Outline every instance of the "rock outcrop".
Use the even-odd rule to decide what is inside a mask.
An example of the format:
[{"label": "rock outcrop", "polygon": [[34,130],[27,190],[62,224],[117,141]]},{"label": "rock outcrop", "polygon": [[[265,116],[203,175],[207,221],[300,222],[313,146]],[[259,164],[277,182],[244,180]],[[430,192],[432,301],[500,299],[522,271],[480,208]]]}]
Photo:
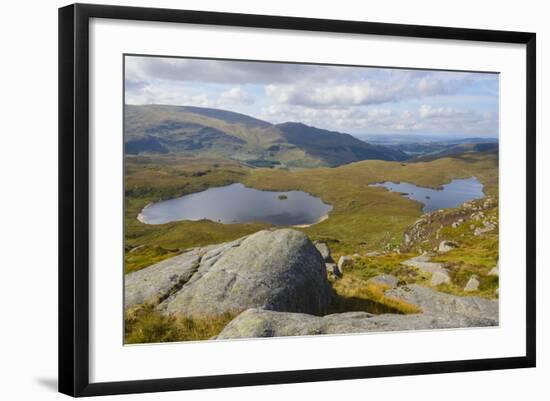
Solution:
[{"label": "rock outcrop", "polygon": [[413,285],[392,290],[387,292],[393,296],[400,297],[421,306],[425,313],[409,315],[386,314],[376,315],[364,312],[353,312],[333,314],[321,317],[304,314],[278,312],[256,309],[250,309],[242,313],[229,323],[219,335],[214,338],[219,339],[327,334],[373,332],[433,329],[494,326],[498,324],[498,302],[475,297],[459,297],[434,291],[424,287]]},{"label": "rock outcrop", "polygon": [[[238,313],[246,309],[255,308],[292,312],[300,312],[318,315],[326,314],[330,296],[330,290],[324,261],[320,254],[306,235],[290,228],[272,231],[261,231],[236,241],[215,247],[202,254],[195,272],[186,282],[163,299],[157,308],[166,314],[193,317],[202,317],[230,313]],[[144,275],[148,274],[147,270],[161,271],[157,264],[143,270]],[[131,280],[127,285],[127,293],[133,293]]]},{"label": "rock outcrop", "polygon": [[[494,234],[498,229],[498,216],[494,213],[498,208],[498,200],[491,196],[485,198],[463,203],[460,207],[451,209],[442,209],[423,214],[421,217],[405,230],[401,245],[401,251],[411,252],[412,251],[420,253],[424,250],[438,249],[441,241],[442,230],[446,228],[457,230],[461,226],[466,223],[469,228],[468,233],[476,236],[493,233]],[[462,231],[462,235],[466,234]]]},{"label": "rock outcrop", "polygon": [[338,267],[335,263],[325,263],[325,265],[328,277],[335,279],[341,278],[342,277],[342,273],[340,271]]},{"label": "rock outcrop", "polygon": [[323,258],[325,262],[330,263],[334,263],[329,246],[325,243],[320,241],[315,241],[314,244],[316,248],[319,252]]},{"label": "rock outcrop", "polygon": [[201,257],[198,248],[166,260],[144,269],[125,275],[125,309],[127,309],[146,302],[156,304],[160,302],[173,293],[180,289],[191,277],[197,271]]},{"label": "rock outcrop", "polygon": [[368,280],[367,283],[372,283],[380,285],[387,286],[391,288],[395,287],[398,285],[399,279],[396,277],[392,275],[387,274],[383,274],[374,277]]},{"label": "rock outcrop", "polygon": [[470,296],[457,296],[441,292],[425,287],[418,285],[409,285],[400,287],[387,291],[385,295],[397,298],[418,306],[423,310],[425,314],[436,315],[442,314],[451,317],[457,315],[461,315],[470,318],[477,318],[492,321],[492,325],[498,324],[498,302],[493,300],[488,300],[480,297]]},{"label": "rock outcrop", "polygon": [[464,288],[464,291],[467,292],[477,291],[479,287],[480,283],[476,276],[472,276],[469,280]]},{"label": "rock outcrop", "polygon": [[339,257],[338,263],[337,265],[341,273],[345,273],[343,272],[348,268],[352,267],[354,262],[353,258],[350,256],[344,256],[346,255]]},{"label": "rock outcrop", "polygon": [[456,243],[457,242],[444,240],[445,241],[441,241],[438,248],[438,252],[443,253],[449,252],[450,251],[458,247],[458,244]]},{"label": "rock outcrop", "polygon": [[407,266],[416,268],[424,272],[431,273],[431,280],[430,284],[433,286],[449,283],[451,282],[449,271],[440,263],[430,262],[431,258],[429,254],[423,254],[416,257],[401,262],[401,264]]},{"label": "rock outcrop", "polygon": [[450,277],[447,273],[440,271],[435,271],[432,275],[431,279],[430,280],[430,285],[433,286],[438,286],[442,284],[449,284],[451,281]]}]

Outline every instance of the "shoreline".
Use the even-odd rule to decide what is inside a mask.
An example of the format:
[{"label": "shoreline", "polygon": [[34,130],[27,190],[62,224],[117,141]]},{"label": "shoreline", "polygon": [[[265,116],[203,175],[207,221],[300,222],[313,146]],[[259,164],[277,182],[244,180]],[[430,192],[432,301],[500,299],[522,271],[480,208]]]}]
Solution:
[{"label": "shoreline", "polygon": [[318,224],[328,219],[329,218],[329,214],[325,214],[327,215],[322,216],[319,220],[313,223],[309,224],[293,225],[289,227],[301,228],[305,228],[310,227],[314,225]]},{"label": "shoreline", "polygon": [[149,202],[141,211],[137,216],[136,219],[143,224],[149,224],[144,221],[143,211],[144,211],[153,204],[153,202]]}]

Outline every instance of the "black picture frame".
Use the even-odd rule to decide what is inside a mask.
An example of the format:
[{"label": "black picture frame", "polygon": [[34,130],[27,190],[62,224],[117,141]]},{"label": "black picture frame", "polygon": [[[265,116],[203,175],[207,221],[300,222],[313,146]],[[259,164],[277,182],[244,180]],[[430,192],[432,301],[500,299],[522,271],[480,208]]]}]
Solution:
[{"label": "black picture frame", "polygon": [[[259,15],[97,5],[75,4],[59,8],[59,391],[72,396],[84,396],[165,391],[351,379],[534,367],[536,363],[536,309],[535,300],[536,262],[535,258],[536,230],[535,178],[536,108],[536,33],[378,23]],[[97,18],[246,27],[426,38],[524,44],[526,48],[526,147],[527,151],[526,270],[526,355],[518,357],[466,360],[374,366],[359,366],[339,368],[172,378],[115,382],[89,383],[89,222],[89,129],[88,103],[89,89],[88,69],[89,53],[89,23],[91,18]]]}]

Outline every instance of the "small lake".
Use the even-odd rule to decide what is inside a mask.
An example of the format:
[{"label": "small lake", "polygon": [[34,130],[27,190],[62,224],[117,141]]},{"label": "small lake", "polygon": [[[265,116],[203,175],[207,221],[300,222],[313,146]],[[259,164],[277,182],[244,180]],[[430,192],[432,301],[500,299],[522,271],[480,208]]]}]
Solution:
[{"label": "small lake", "polygon": [[441,189],[435,189],[417,186],[413,184],[405,182],[397,183],[389,181],[370,185],[371,186],[383,187],[393,192],[401,193],[408,198],[419,202],[424,205],[423,212],[429,212],[440,209],[457,207],[465,202],[484,197],[483,186],[475,176],[467,179],[453,179],[450,183],[443,185]]},{"label": "small lake", "polygon": [[175,221],[188,220],[195,221],[205,219],[226,224],[253,222],[264,222],[280,226],[308,225],[317,223],[332,210],[332,206],[324,203],[321,199],[302,191],[295,191],[279,192],[258,190],[246,187],[242,184],[237,183],[226,186],[210,188],[204,191],[180,197],[151,204],[144,208],[138,217],[141,222],[148,224],[161,224]]}]

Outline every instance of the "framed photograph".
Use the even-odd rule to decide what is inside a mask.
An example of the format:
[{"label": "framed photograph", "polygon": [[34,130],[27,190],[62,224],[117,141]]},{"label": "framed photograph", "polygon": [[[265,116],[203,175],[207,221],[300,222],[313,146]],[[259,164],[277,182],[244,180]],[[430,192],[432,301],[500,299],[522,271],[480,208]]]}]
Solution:
[{"label": "framed photograph", "polygon": [[59,9],[59,391],[74,396],[83,396],[534,367],[535,361],[535,33],[208,12],[76,4]]}]

